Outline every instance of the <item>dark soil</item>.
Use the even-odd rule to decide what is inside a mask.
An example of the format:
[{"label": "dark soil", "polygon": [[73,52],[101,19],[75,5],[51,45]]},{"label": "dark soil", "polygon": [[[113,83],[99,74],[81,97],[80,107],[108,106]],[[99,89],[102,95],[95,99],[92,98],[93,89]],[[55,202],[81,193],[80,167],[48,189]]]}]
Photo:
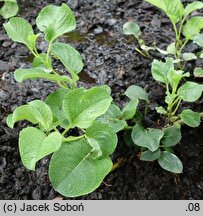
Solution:
[{"label": "dark soil", "polygon": [[[133,20],[139,23],[144,34],[145,41],[149,45],[155,41],[160,48],[164,48],[172,41],[174,36],[169,20],[158,10],[141,0],[75,0],[61,1],[55,0],[39,1],[23,0],[18,0],[21,8],[19,16],[26,18],[35,27],[35,18],[43,6],[52,3],[57,5],[63,2],[68,3],[75,13],[77,21],[77,31],[61,38],[61,40],[69,43],[76,47],[82,55],[85,65],[84,69],[80,76],[80,84],[88,88],[95,85],[106,84],[112,86],[112,94],[117,104],[122,107],[126,100],[122,93],[132,84],[143,86],[149,93],[151,104],[149,111],[149,118],[145,120],[146,126],[157,125],[159,116],[155,114],[154,107],[158,104],[163,104],[164,98],[164,89],[153,80],[150,73],[150,59],[144,59],[134,51],[135,40],[122,34],[122,25],[128,20]],[[18,68],[29,67],[32,59],[31,55],[24,46],[13,42],[9,40],[2,26],[4,20],[0,19],[0,26],[0,121],[0,199],[53,199],[58,196],[50,184],[48,177],[47,170],[50,157],[41,160],[38,164],[35,172],[31,172],[24,168],[20,160],[18,149],[18,132],[26,125],[23,121],[17,124],[14,130],[9,129],[5,123],[6,116],[18,106],[26,103],[34,99],[43,99],[57,88],[56,84],[43,80],[32,81],[28,80],[22,83],[16,83],[13,76],[13,71]],[[197,129],[182,127],[182,133],[183,137],[180,144],[175,148],[175,152],[182,161],[184,166],[184,172],[180,175],[175,175],[161,169],[157,163],[140,162],[133,148],[128,148],[120,137],[116,152],[113,156],[113,162],[117,161],[121,158],[130,158],[119,168],[107,176],[104,183],[94,192],[78,199],[202,199],[203,181],[202,168],[202,148],[203,138],[202,134],[203,124]],[[202,110],[203,99],[194,104],[183,104],[184,107],[189,106],[195,110]],[[188,64],[188,69],[191,73],[195,65],[203,66],[202,60]],[[46,50],[46,44],[38,41],[38,49],[42,51]],[[198,51],[197,47],[191,43],[187,49],[191,51]],[[143,112],[144,108],[142,105],[138,108]],[[203,15],[203,10],[195,13]],[[155,53],[154,58],[159,57]]]}]

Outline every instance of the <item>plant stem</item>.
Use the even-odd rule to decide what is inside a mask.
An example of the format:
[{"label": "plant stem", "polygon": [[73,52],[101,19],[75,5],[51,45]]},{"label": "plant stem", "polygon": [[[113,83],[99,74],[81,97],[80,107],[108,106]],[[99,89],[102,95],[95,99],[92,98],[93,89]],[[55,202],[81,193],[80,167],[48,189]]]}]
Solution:
[{"label": "plant stem", "polygon": [[71,125],[69,125],[63,132],[62,134],[63,136],[68,132],[71,127]]}]

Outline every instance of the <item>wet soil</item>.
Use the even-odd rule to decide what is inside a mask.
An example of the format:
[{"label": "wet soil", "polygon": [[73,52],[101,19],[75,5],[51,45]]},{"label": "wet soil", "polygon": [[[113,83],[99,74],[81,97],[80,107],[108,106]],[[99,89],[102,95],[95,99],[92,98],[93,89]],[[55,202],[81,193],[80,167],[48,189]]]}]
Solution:
[{"label": "wet soil", "polygon": [[[118,105],[122,107],[126,101],[123,94],[127,87],[134,84],[144,87],[149,93],[151,104],[149,111],[149,117],[144,121],[147,127],[158,124],[159,117],[155,112],[154,107],[158,104],[162,105],[164,100],[164,89],[153,80],[150,73],[151,59],[144,59],[134,51],[135,39],[122,35],[122,25],[129,20],[133,20],[140,24],[142,32],[147,45],[151,45],[154,41],[160,48],[165,48],[173,39],[174,35],[169,21],[163,13],[141,0],[76,0],[60,1],[56,0],[38,1],[34,3],[30,0],[19,0],[20,9],[19,16],[23,17],[32,23],[34,29],[36,29],[35,18],[42,7],[50,3],[58,5],[63,2],[68,3],[75,13],[77,21],[77,28],[75,32],[63,36],[60,40],[71,44],[81,52],[85,65],[84,69],[80,76],[79,85],[89,88],[96,85],[107,84],[112,87],[112,95]],[[35,172],[31,172],[24,168],[20,160],[18,149],[18,132],[26,125],[25,121],[18,123],[14,130],[9,129],[5,123],[6,116],[18,106],[26,103],[34,99],[43,99],[58,87],[51,82],[43,80],[32,81],[28,80],[20,84],[14,80],[13,71],[18,68],[30,68],[32,57],[25,47],[9,40],[2,26],[4,20],[0,19],[0,122],[0,199],[53,199],[58,196],[50,184],[48,177],[47,170],[50,157],[47,157],[39,162]],[[127,147],[122,138],[122,134],[119,134],[119,141],[116,153],[111,157],[115,163],[121,158],[130,158],[123,165],[107,176],[101,186],[94,192],[78,199],[202,199],[203,182],[202,167],[202,150],[203,138],[201,133],[203,129],[203,123],[199,128],[193,129],[183,126],[182,131],[183,138],[174,150],[182,161],[184,166],[183,174],[175,175],[161,169],[156,162],[143,162],[139,160],[136,152],[133,147]],[[183,107],[190,107],[197,111],[202,111],[203,98],[194,104],[183,104]],[[203,66],[203,61],[199,61],[189,63],[187,70],[191,72],[195,66]],[[38,40],[38,51],[46,51],[47,44]],[[199,51],[197,46],[191,43],[186,50]],[[154,53],[152,58],[160,58],[160,56]],[[139,109],[143,112],[145,106],[141,105]],[[195,13],[203,15],[203,10]],[[55,65],[61,69],[60,64]]]}]

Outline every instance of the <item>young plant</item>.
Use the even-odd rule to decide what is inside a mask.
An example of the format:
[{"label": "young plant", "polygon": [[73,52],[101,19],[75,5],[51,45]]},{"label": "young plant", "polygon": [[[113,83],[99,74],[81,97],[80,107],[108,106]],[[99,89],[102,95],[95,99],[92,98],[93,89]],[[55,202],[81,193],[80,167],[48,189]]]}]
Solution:
[{"label": "young plant", "polygon": [[5,19],[7,19],[14,16],[18,13],[19,8],[16,0],[0,0],[0,3],[3,2],[3,6],[0,9],[0,16],[1,16]]},{"label": "young plant", "polygon": [[[152,47],[142,46],[143,50],[157,50],[161,53],[168,56],[173,57],[174,62],[178,63],[178,69],[183,70],[186,62],[196,59],[198,54],[190,53],[181,53],[187,44],[191,40],[198,45],[202,46],[202,34],[199,33],[203,28],[203,16],[195,16],[188,19],[192,12],[203,8],[203,2],[199,1],[194,1],[190,3],[184,8],[183,4],[182,4],[181,0],[145,0],[148,2],[164,11],[169,18],[172,24],[175,33],[175,37],[174,42],[167,46],[167,50],[162,50],[156,47]],[[136,24],[130,23],[126,23],[124,26],[124,34],[131,34],[135,36],[135,29],[132,27],[136,25],[138,29],[140,27]],[[128,31],[126,31],[126,26],[128,26]],[[139,32],[139,37],[141,34]]]},{"label": "young plant", "polygon": [[[144,161],[153,161],[157,160],[160,166],[166,170],[175,173],[181,173],[183,169],[182,161],[173,153],[172,147],[178,144],[181,139],[181,125],[185,124],[191,127],[198,127],[200,124],[201,118],[203,118],[203,113],[194,112],[190,109],[185,109],[178,113],[182,101],[189,102],[195,102],[201,97],[203,90],[203,85],[189,81],[181,85],[181,81],[184,77],[188,77],[190,73],[183,73],[183,71],[175,71],[173,61],[168,59],[166,63],[155,60],[152,64],[152,76],[157,81],[165,84],[166,88],[166,95],[165,100],[166,108],[162,107],[157,107],[157,112],[166,117],[166,121],[162,128],[149,128],[145,129],[142,125],[142,118],[139,117],[139,113],[136,109],[140,100],[145,100],[147,104],[149,103],[148,96],[144,89],[135,85],[131,86],[126,90],[125,95],[130,98],[131,101],[122,110],[128,110],[129,116],[125,120],[125,114],[119,110],[119,108],[112,104],[108,111],[104,115],[99,118],[113,127],[116,132],[122,130],[128,130],[127,136],[130,130],[130,136],[127,137],[127,143],[133,145],[141,151],[140,159]],[[129,109],[129,104],[133,104],[133,100],[137,103]]]},{"label": "young plant", "polygon": [[[96,189],[102,182],[105,177],[112,169],[112,162],[109,156],[114,152],[117,144],[117,136],[113,129],[108,125],[95,120],[100,116],[104,114],[109,108],[112,100],[109,87],[106,86],[94,87],[90,89],[81,88],[77,88],[78,74],[83,69],[83,63],[79,52],[72,46],[57,41],[58,37],[76,28],[76,21],[73,12],[65,3],[59,6],[48,5],[40,11],[35,23],[41,32],[36,34],[34,32],[31,25],[24,19],[15,17],[10,19],[4,26],[8,35],[12,40],[26,45],[34,56],[32,67],[28,69],[19,69],[14,72],[15,79],[19,82],[29,79],[35,79],[42,78],[50,80],[56,83],[60,88],[48,96],[45,101],[37,100],[32,101],[15,109],[7,118],[7,125],[12,128],[17,121],[26,120],[33,124],[20,131],[19,140],[19,149],[22,162],[25,167],[30,170],[35,170],[36,163],[46,156],[52,154],[49,169],[49,177],[52,184],[56,191],[67,197],[74,197],[90,193]],[[36,46],[36,39],[43,34],[48,46],[46,53],[39,53]],[[59,75],[59,71],[53,67],[53,58],[60,60],[70,75]],[[71,132],[73,128],[78,128],[78,135],[73,136]]]}]

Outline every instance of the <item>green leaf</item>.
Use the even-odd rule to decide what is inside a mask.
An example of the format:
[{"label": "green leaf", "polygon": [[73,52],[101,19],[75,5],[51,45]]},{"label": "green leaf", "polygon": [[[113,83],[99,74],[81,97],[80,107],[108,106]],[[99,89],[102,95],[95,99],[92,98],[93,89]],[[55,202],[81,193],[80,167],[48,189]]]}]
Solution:
[{"label": "green leaf", "polygon": [[29,37],[34,34],[32,27],[26,20],[22,18],[14,17],[15,18],[11,18],[6,24],[3,24],[4,27],[8,35],[13,41],[25,44],[26,46],[30,47],[30,41]]},{"label": "green leaf", "polygon": [[182,163],[179,158],[175,155],[169,152],[165,151],[164,150],[161,154],[161,155],[158,160],[159,165],[164,169],[171,172],[176,173],[182,173],[183,169],[183,167]]},{"label": "green leaf", "polygon": [[141,125],[137,124],[133,127],[132,134],[131,133],[133,142],[136,144],[136,145],[148,148],[149,150],[154,152],[155,151],[159,148],[159,144],[162,137],[163,137],[164,133],[162,130],[157,129],[153,129],[145,130]]},{"label": "green leaf", "polygon": [[125,35],[134,35],[136,39],[137,38],[138,39],[141,34],[140,28],[139,25],[134,22],[128,22],[124,24],[123,27],[123,31]]},{"label": "green leaf", "polygon": [[53,132],[46,136],[46,134],[42,132],[38,129],[33,127],[27,127],[20,132],[19,139],[19,146],[20,154],[23,165],[27,168],[31,170],[35,170],[35,166],[37,161],[38,161],[44,157],[54,152],[59,150],[60,147],[62,142],[62,138],[61,134],[57,132]]},{"label": "green leaf", "polygon": [[183,12],[184,17],[186,17],[191,13],[196,10],[201,9],[203,8],[203,2],[197,1],[193,1],[193,2],[187,5],[184,10],[184,14]]},{"label": "green leaf", "polygon": [[15,122],[23,120],[27,120],[34,124],[36,124],[38,123],[42,125],[44,129],[49,130],[49,129],[51,126],[53,119],[51,110],[47,104],[42,101],[38,100],[36,100],[29,102],[28,105],[24,105],[19,107],[15,109],[12,115],[10,116],[9,117],[7,122],[9,127],[13,128]]},{"label": "green leaf", "polygon": [[134,116],[136,112],[136,111],[139,101],[138,99],[133,99],[123,108],[122,112],[123,114],[123,118],[126,120],[132,119]]},{"label": "green leaf", "polygon": [[184,73],[184,71],[182,71],[170,70],[168,73],[167,78],[170,84],[173,89],[177,89],[178,86],[180,81],[183,77],[188,77],[191,75],[188,73]]},{"label": "green leaf", "polygon": [[193,53],[183,53],[182,56],[184,61],[189,61],[197,59],[197,56]]},{"label": "green leaf", "polygon": [[[203,47],[203,34],[199,34],[195,36],[193,40],[193,42],[197,44],[202,47]],[[203,4],[203,3],[202,2],[202,4]]]},{"label": "green leaf", "polygon": [[194,39],[195,36],[198,35],[203,27],[203,17],[197,16],[196,17],[192,17],[185,25],[183,29],[183,33],[187,40],[192,39]]},{"label": "green leaf", "polygon": [[[47,68],[47,64],[46,61],[47,55],[45,53],[41,53],[40,52],[39,57],[34,57],[34,59],[32,65],[33,68],[40,69],[45,72],[47,73],[51,73],[52,71],[52,69]],[[50,65],[52,65],[50,57],[48,55],[48,65],[52,66]]]},{"label": "green leaf", "polygon": [[4,4],[3,7],[0,8],[0,16],[1,16],[5,19],[7,19],[14,16],[18,13],[19,8],[16,0],[4,0]]},{"label": "green leaf", "polygon": [[126,127],[127,125],[126,121],[122,119],[122,116],[123,114],[119,107],[113,104],[111,104],[109,108],[106,112],[106,113],[102,115],[98,118],[96,119],[99,121],[107,124],[111,127],[113,128],[113,129],[116,133],[124,129],[125,125]]},{"label": "green leaf", "polygon": [[157,113],[161,114],[165,114],[163,115],[167,114],[167,112],[165,108],[161,106],[157,107],[156,108]]},{"label": "green leaf", "polygon": [[194,82],[191,82],[189,81],[187,82],[180,87],[178,91],[178,95],[185,101],[189,102],[193,102],[197,100],[201,97],[203,89],[203,86]]},{"label": "green leaf", "polygon": [[174,125],[170,127],[169,127],[164,130],[164,135],[161,141],[162,144],[167,147],[173,146],[179,143],[182,137],[181,135],[181,131],[179,126],[175,125]]},{"label": "green leaf", "polygon": [[154,79],[160,82],[166,83],[168,82],[167,80],[167,76],[169,72],[169,71],[174,70],[173,62],[170,60],[165,61],[167,62],[162,62],[155,59],[152,64],[152,70],[151,68],[152,75]]},{"label": "green leaf", "polygon": [[175,55],[176,53],[176,47],[175,42],[171,43],[167,48],[167,52],[170,54]]},{"label": "green leaf", "polygon": [[182,17],[184,10],[183,6],[180,0],[145,0],[148,2],[159,8],[164,11],[173,23],[176,24]]},{"label": "green leaf", "polygon": [[190,109],[186,109],[185,111],[184,109],[180,115],[182,121],[187,125],[191,127],[197,127],[199,126],[201,121],[200,118],[200,114],[198,112],[194,112]]},{"label": "green leaf", "polygon": [[94,158],[103,158],[107,156],[112,154],[115,150],[117,143],[118,139],[116,134],[112,128],[106,124],[99,122],[95,121],[92,126],[89,127],[86,131],[86,136],[88,143],[92,146],[93,150],[93,154],[94,152],[95,154]]},{"label": "green leaf", "polygon": [[36,20],[36,23],[38,27],[41,31],[45,33],[45,37],[48,42],[50,42],[54,40],[65,33],[69,32],[75,29],[76,27],[76,21],[73,13],[69,7],[65,4],[64,3],[60,6],[49,5],[45,7],[40,11],[38,16]]},{"label": "green leaf", "polygon": [[101,115],[105,113],[108,109],[111,103],[112,99],[111,97],[105,89],[99,87],[95,87],[88,90],[86,90],[82,88],[74,90],[68,93],[64,99],[63,106],[65,112],[68,119],[70,123],[70,127],[73,128],[75,127],[86,128],[90,127],[94,120]]},{"label": "green leaf", "polygon": [[36,41],[40,35],[40,33],[38,34],[34,35],[36,34],[28,35],[27,41],[28,39],[28,44],[27,45],[30,50],[35,50],[36,46]]},{"label": "green leaf", "polygon": [[83,68],[83,64],[82,59],[80,54],[76,49],[71,46],[70,45],[58,42],[57,43],[53,43],[51,47],[51,51],[54,55],[56,57],[60,59],[60,60],[69,72],[74,76],[74,74],[72,73],[78,74]]},{"label": "green leaf", "polygon": [[125,92],[125,94],[128,98],[133,99],[139,99],[143,100],[148,101],[148,95],[145,90],[141,87],[136,85],[132,85],[130,86],[129,86]]},{"label": "green leaf", "polygon": [[196,67],[194,71],[194,76],[200,78],[202,78],[203,76],[203,69],[198,67]]},{"label": "green leaf", "polygon": [[59,89],[52,93],[53,94],[48,95],[46,99],[45,98],[45,103],[50,107],[53,114],[55,118],[55,121],[58,121],[59,125],[63,128],[67,128],[69,124],[69,122],[63,109],[63,101],[65,97],[68,93],[69,91],[63,88],[59,88]]},{"label": "green leaf", "polygon": [[52,184],[56,191],[57,191],[64,196],[69,197],[75,197],[87,194],[93,191],[100,185],[107,174],[111,171],[112,167],[112,163],[109,157],[97,160],[92,159],[90,156],[92,152],[92,148],[89,145],[85,140],[86,139],[82,139],[77,141],[65,143],[62,146],[59,150],[53,154],[50,164],[49,171],[49,176]]},{"label": "green leaf", "polygon": [[60,81],[64,81],[69,83],[72,84],[73,82],[70,78],[66,76],[62,76],[58,75],[49,74],[40,69],[36,68],[32,68],[30,69],[17,69],[14,74],[14,76],[17,82],[21,82],[27,79],[31,79],[44,78],[53,81],[57,82]]},{"label": "green leaf", "polygon": [[149,150],[148,150],[144,152],[142,152],[141,157],[140,159],[144,161],[153,161],[159,158],[161,154],[161,152],[159,148],[158,150],[157,150],[153,152]]}]

